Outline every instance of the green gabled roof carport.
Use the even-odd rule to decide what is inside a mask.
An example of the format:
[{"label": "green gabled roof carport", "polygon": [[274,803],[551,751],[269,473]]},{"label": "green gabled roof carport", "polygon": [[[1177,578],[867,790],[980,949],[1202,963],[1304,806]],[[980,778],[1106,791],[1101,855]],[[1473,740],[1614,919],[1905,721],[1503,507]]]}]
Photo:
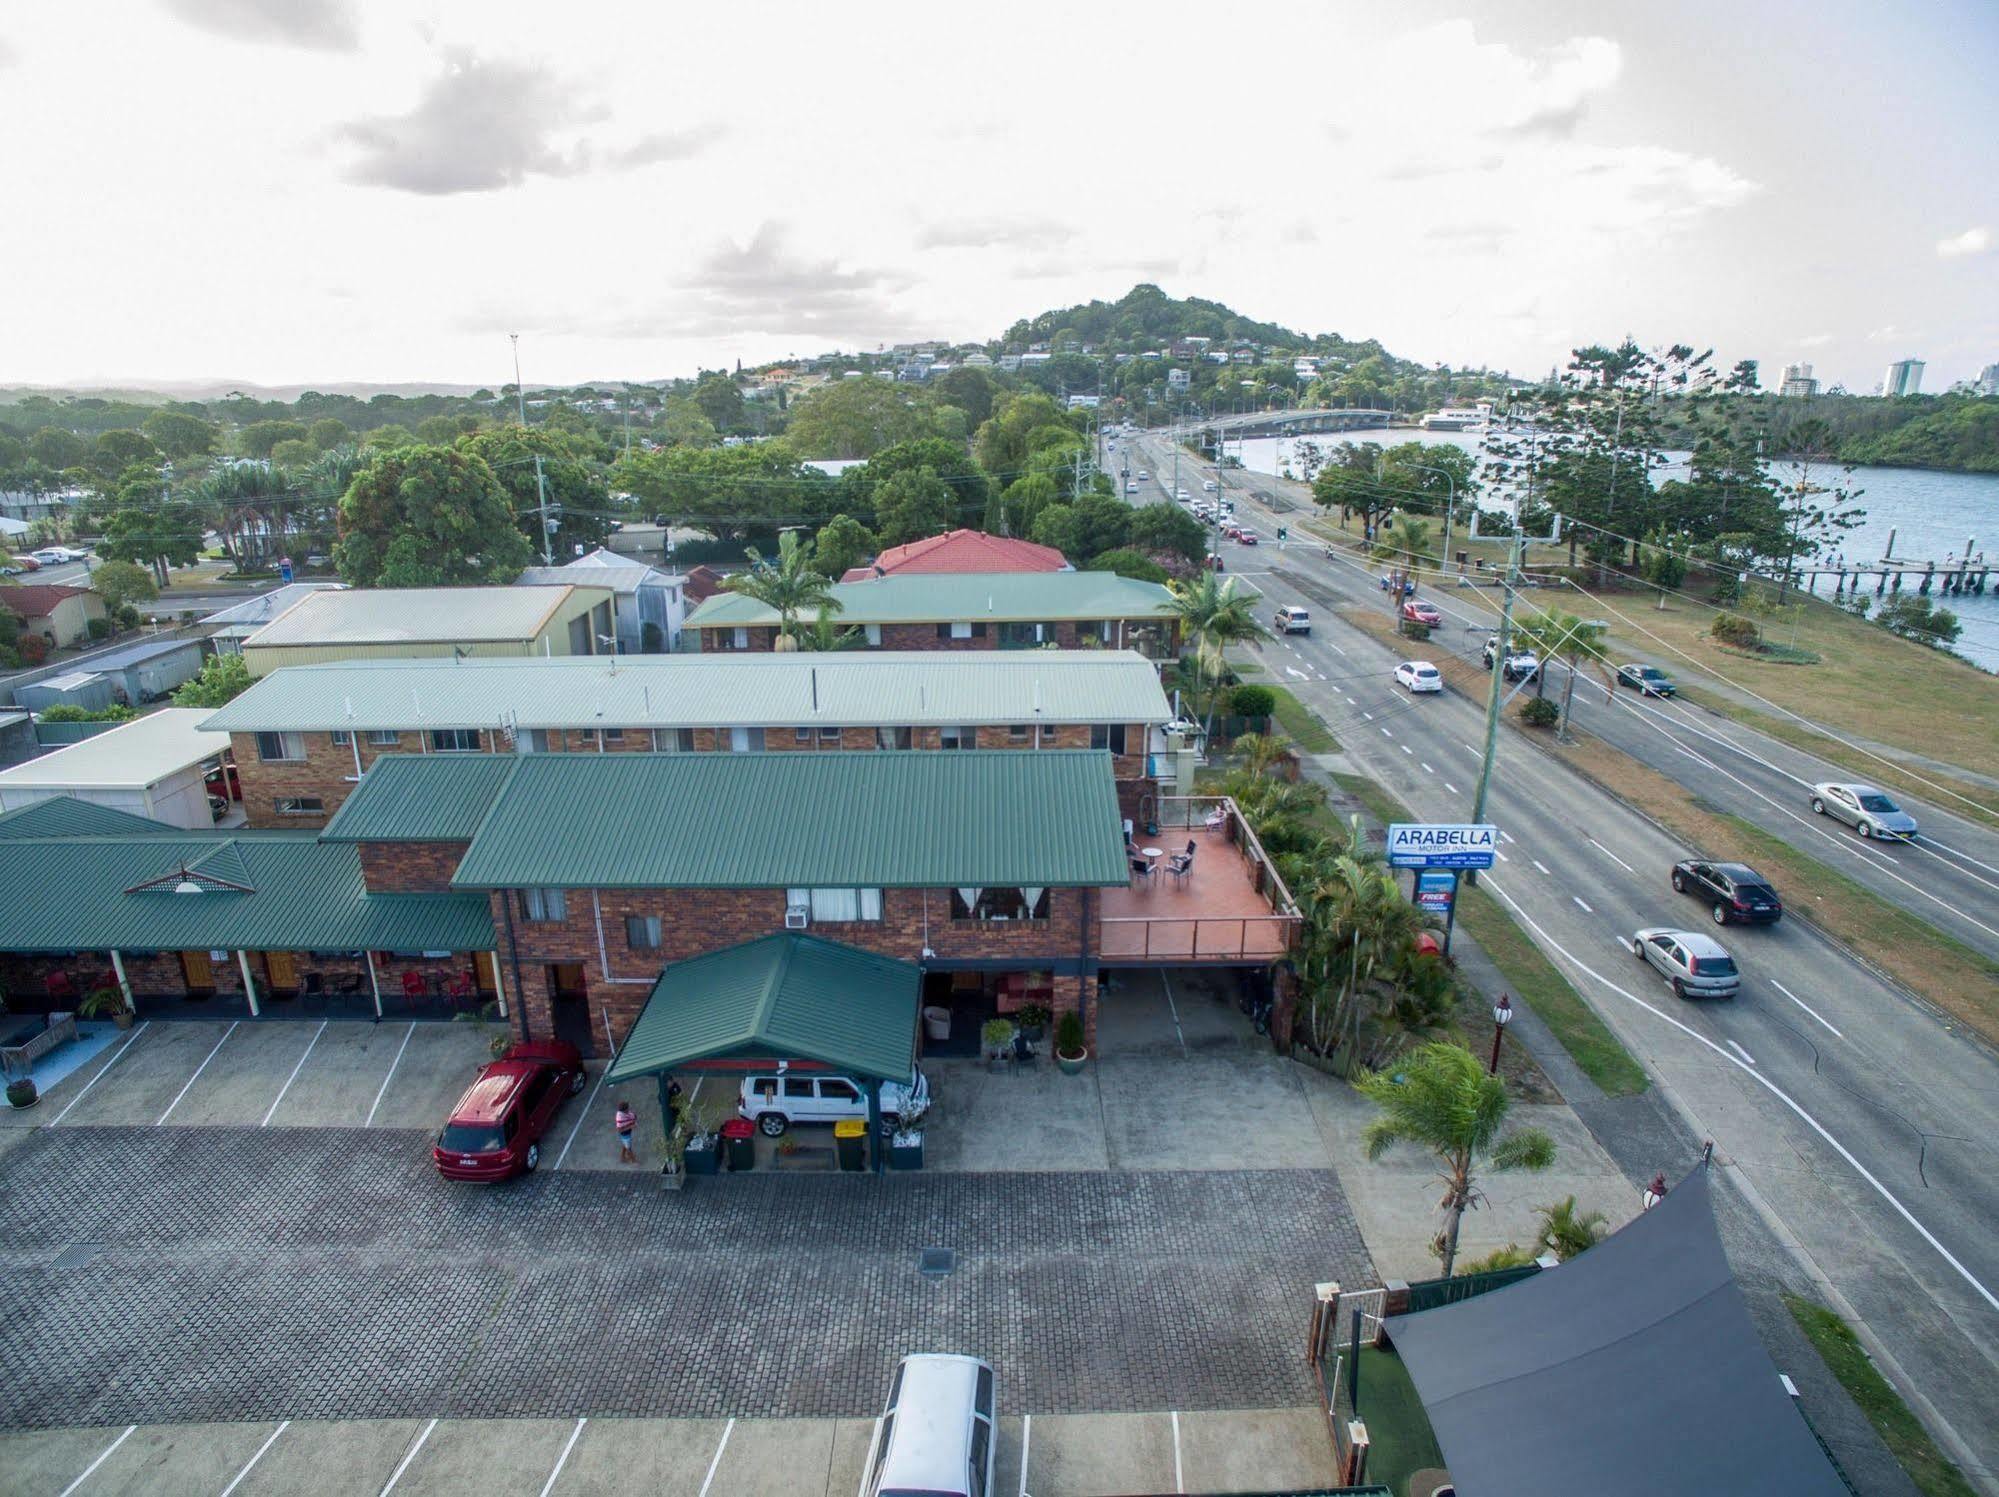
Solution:
[{"label": "green gabled roof carport", "polygon": [[[914,1065],[922,974],[919,966],[808,935],[784,931],[669,966],[661,974],[604,1080],[615,1083],[657,1075],[664,1114],[668,1073],[676,1069],[745,1070],[791,1061],[862,1078],[868,1095],[871,1138],[879,1140],[881,1081],[908,1081]],[[882,1167],[882,1153],[876,1146],[876,1169]]]}]

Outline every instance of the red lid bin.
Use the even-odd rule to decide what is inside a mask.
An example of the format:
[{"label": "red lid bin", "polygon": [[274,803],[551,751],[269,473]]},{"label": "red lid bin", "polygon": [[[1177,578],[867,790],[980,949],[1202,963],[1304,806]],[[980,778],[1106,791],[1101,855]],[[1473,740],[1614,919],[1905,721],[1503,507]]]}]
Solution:
[{"label": "red lid bin", "polygon": [[752,1138],[754,1133],[754,1125],[749,1119],[733,1118],[723,1122],[720,1131],[722,1138],[726,1140],[747,1139]]}]

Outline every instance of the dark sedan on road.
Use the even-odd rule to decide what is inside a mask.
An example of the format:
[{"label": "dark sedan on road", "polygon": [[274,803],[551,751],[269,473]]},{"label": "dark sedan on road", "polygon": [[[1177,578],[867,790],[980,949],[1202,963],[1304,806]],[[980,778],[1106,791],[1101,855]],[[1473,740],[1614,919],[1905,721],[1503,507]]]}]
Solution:
[{"label": "dark sedan on road", "polygon": [[1783,905],[1772,884],[1755,870],[1741,863],[1714,863],[1691,859],[1675,864],[1670,878],[1674,891],[1695,896],[1708,903],[1714,924],[1743,923],[1773,923],[1781,918]]},{"label": "dark sedan on road", "polygon": [[1676,692],[1676,683],[1667,675],[1655,667],[1634,663],[1618,666],[1616,674],[1617,684],[1638,691],[1643,695],[1665,698],[1673,697]]}]

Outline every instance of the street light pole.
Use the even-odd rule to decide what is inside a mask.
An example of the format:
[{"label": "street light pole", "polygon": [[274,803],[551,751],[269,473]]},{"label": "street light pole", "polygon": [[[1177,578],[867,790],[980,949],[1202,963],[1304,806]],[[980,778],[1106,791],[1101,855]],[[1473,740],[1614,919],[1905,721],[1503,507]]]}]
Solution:
[{"label": "street light pole", "polygon": [[1496,1075],[1503,1035],[1513,1016],[1512,1006],[1508,995],[1502,994],[1492,1011],[1495,1027],[1494,1037],[1489,1068],[1489,1075]]},{"label": "street light pole", "polygon": [[[538,500],[537,511],[544,565],[552,565],[552,558],[547,517],[547,506],[542,455],[538,451],[533,454],[535,468]],[[509,333],[516,369],[517,409],[525,440],[527,423],[518,349],[518,333]]]},{"label": "street light pole", "polygon": [[[1483,824],[1496,743],[1510,640],[1510,625],[1521,558],[1524,550],[1524,539],[1516,531],[1503,582],[1503,599],[1489,688],[1482,760],[1475,789],[1472,824]],[[1466,882],[1475,886],[1478,874],[1476,869],[1467,871]]]}]

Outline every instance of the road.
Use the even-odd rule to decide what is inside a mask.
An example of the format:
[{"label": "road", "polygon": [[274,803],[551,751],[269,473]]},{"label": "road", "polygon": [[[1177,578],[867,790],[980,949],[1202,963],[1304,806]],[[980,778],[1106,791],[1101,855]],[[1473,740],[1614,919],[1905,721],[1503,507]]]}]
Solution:
[{"label": "road", "polygon": [[[1910,1384],[1972,1452],[1985,1483],[1999,1467],[1999,1180],[1999,1072],[1990,1053],[1799,922],[1723,934],[1745,977],[1738,999],[1708,1004],[1680,1003],[1624,944],[1638,926],[1704,924],[1697,908],[1669,893],[1665,872],[1683,850],[1661,830],[1515,735],[1501,734],[1487,814],[1506,833],[1502,863],[1483,880],[1613,1028],[1701,1136],[1714,1139],[1732,1175],[1880,1339]],[[1478,769],[1484,705],[1455,693],[1412,699],[1393,683],[1394,651],[1321,608],[1313,635],[1276,640],[1257,651],[1269,672],[1329,722],[1352,760],[1421,817],[1463,820]],[[1276,552],[1266,520],[1263,548],[1220,547],[1235,573],[1281,602],[1297,601],[1292,577],[1381,605],[1368,580],[1336,581],[1335,564],[1297,546]],[[1674,711],[1620,702],[1598,716],[1649,734],[1643,720],[1674,722]],[[1161,439],[1142,438],[1131,466],[1155,473],[1172,462]],[[1819,830],[1808,821],[1782,824],[1787,840],[1807,845]],[[1203,471],[1181,457],[1182,487],[1198,492]],[[1159,500],[1156,481],[1133,498]]]}]

